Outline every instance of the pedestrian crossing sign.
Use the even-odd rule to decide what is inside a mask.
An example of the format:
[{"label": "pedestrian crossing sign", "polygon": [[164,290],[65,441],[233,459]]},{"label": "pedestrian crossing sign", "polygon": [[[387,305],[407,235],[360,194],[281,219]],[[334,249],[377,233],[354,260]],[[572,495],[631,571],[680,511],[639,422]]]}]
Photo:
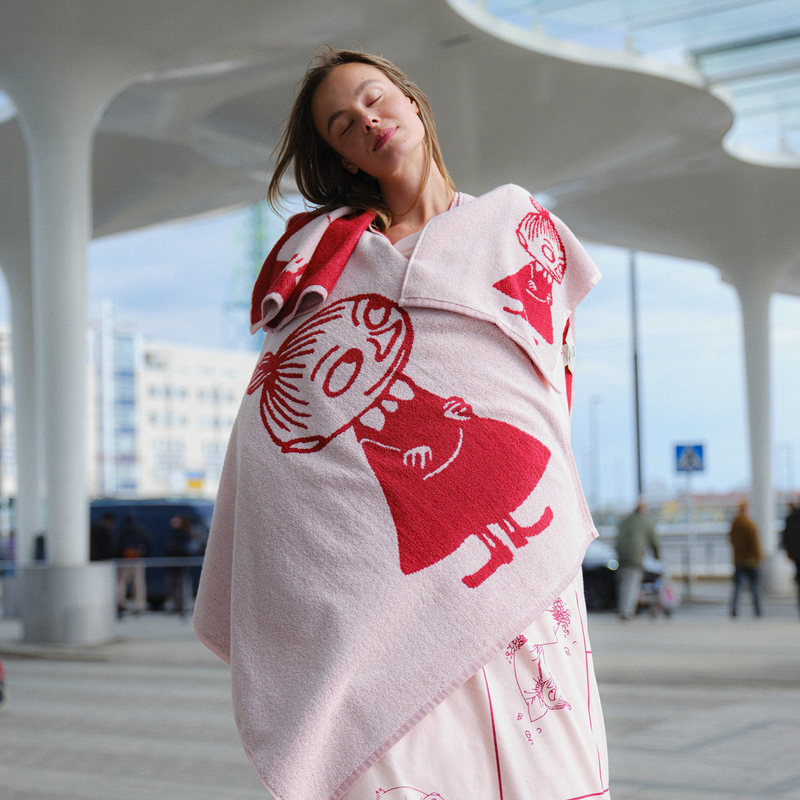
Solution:
[{"label": "pedestrian crossing sign", "polygon": [[693,445],[676,445],[676,466],[677,472],[698,472],[704,470],[704,456],[702,443]]}]

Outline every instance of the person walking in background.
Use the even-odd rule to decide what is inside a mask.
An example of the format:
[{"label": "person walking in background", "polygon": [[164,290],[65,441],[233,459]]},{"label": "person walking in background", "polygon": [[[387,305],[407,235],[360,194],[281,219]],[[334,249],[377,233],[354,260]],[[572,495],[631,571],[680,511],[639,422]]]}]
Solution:
[{"label": "person walking in background", "polygon": [[620,619],[627,620],[635,615],[643,576],[642,564],[648,549],[651,549],[655,558],[659,558],[659,543],[654,524],[648,514],[646,504],[640,500],[635,509],[619,524],[616,546],[619,564],[618,575],[618,610]]},{"label": "person walking in background", "polygon": [[782,533],[782,546],[785,550],[788,556],[795,564],[796,573],[795,578],[798,588],[798,602],[800,607],[800,503],[792,505],[791,503],[787,505],[787,515],[784,529]]},{"label": "person walking in background", "polygon": [[738,600],[743,583],[747,580],[753,599],[754,611],[756,616],[761,616],[759,564],[762,559],[762,554],[756,525],[748,515],[748,501],[742,500],[738,507],[738,512],[732,521],[729,537],[733,549],[734,571],[734,586],[730,613],[732,617],[736,617],[738,612]]},{"label": "person walking in background", "polygon": [[151,540],[146,530],[132,513],[125,513],[117,535],[117,557],[123,559],[130,559],[128,563],[123,562],[118,565],[117,588],[117,609],[119,619],[126,613],[129,590],[133,590],[133,614],[139,614],[145,610],[146,600],[146,588],[145,565],[142,560],[150,554]]},{"label": "person walking in background", "polygon": [[[197,539],[188,520],[182,516],[176,516],[171,519],[172,536],[165,548],[165,555],[169,557],[184,558],[198,554],[199,546]],[[188,579],[190,574],[188,568],[184,565],[167,568],[169,587],[169,598],[173,611],[183,616],[186,614],[186,607],[191,601],[191,583]]]},{"label": "person walking in background", "polygon": [[90,561],[108,560],[114,558],[114,539],[115,515],[110,512],[104,512],[99,521],[91,524],[90,531]]}]

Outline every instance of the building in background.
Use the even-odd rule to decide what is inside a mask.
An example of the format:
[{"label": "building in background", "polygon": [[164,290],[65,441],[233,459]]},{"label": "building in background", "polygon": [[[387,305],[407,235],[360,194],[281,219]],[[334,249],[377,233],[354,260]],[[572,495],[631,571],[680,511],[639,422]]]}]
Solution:
[{"label": "building in background", "polygon": [[136,449],[139,467],[137,496],[163,496],[192,494],[207,497],[215,497],[228,440],[242,397],[252,375],[259,354],[252,351],[211,350],[146,341],[142,346],[136,393],[137,415]]},{"label": "building in background", "polygon": [[[215,496],[228,441],[238,407],[253,372],[258,354],[252,350],[206,349],[146,340],[135,329],[115,323],[112,304],[104,304],[100,321],[88,330],[88,359],[86,429],[88,459],[87,490],[90,497],[114,497]],[[13,509],[17,486],[13,363],[9,330],[0,329],[0,535],[14,528]]]},{"label": "building in background", "polygon": [[137,447],[138,413],[136,392],[137,374],[141,369],[143,340],[134,329],[118,329],[115,324],[112,304],[107,300],[102,306],[100,324],[90,328],[88,335],[88,354],[89,362],[87,396],[91,401],[87,410],[86,429],[89,458],[88,477],[91,494],[102,496],[136,496],[139,484],[138,454]]},{"label": "building in background", "polygon": [[254,369],[258,354],[250,350],[207,349],[145,340],[136,330],[116,323],[111,303],[105,303],[99,324],[89,329],[89,383],[87,396],[93,399],[87,410],[88,491],[91,497],[155,497],[192,495],[213,498],[217,489],[227,443],[240,402]]}]

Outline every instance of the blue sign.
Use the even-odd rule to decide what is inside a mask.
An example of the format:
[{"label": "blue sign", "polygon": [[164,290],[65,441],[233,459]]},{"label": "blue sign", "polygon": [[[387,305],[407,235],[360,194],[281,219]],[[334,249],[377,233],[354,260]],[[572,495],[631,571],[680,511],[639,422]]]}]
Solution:
[{"label": "blue sign", "polygon": [[695,445],[676,445],[676,468],[678,472],[699,472],[704,470],[704,462],[703,445],[699,444]]}]

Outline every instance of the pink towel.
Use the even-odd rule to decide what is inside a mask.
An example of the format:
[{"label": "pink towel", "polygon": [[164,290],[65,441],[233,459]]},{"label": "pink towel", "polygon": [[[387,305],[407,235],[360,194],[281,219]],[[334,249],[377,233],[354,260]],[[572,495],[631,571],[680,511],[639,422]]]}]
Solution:
[{"label": "pink towel", "polygon": [[[495,201],[478,206],[468,204],[430,221],[423,231],[404,283],[400,304],[405,307],[442,308],[484,319],[496,325],[525,350],[542,373],[558,392],[563,385],[565,330],[570,314],[599,278],[599,273],[569,230],[523,190],[513,191],[508,187],[500,187],[484,197]],[[473,247],[465,248],[462,243],[471,239],[473,230],[504,231],[504,236],[478,238]],[[523,193],[528,204],[526,213],[519,220],[519,212],[514,210],[523,203]],[[509,264],[520,267],[509,273]]]},{"label": "pink towel", "polygon": [[266,327],[279,328],[291,321],[298,314],[310,313],[324,303],[337,281],[361,235],[374,218],[374,212],[365,212],[353,218],[345,217],[352,209],[343,207],[327,215],[304,213],[293,216],[288,223],[286,232],[267,257],[255,284],[251,301],[251,333]]},{"label": "pink towel", "polygon": [[[267,299],[292,313],[267,331],[264,349],[237,418],[225,462],[194,618],[198,637],[231,664],[235,714],[244,745],[264,784],[278,800],[338,800],[369,766],[551,604],[578,571],[586,545],[596,534],[581,491],[569,444],[568,369],[562,351],[572,311],[600,274],[567,228],[518,187],[508,185],[431,220],[408,262],[383,235],[365,229],[333,286],[328,282],[311,312],[290,293]],[[274,254],[275,263],[311,263],[326,233],[344,212],[292,229]],[[258,307],[257,324],[276,319],[269,308]]]}]

